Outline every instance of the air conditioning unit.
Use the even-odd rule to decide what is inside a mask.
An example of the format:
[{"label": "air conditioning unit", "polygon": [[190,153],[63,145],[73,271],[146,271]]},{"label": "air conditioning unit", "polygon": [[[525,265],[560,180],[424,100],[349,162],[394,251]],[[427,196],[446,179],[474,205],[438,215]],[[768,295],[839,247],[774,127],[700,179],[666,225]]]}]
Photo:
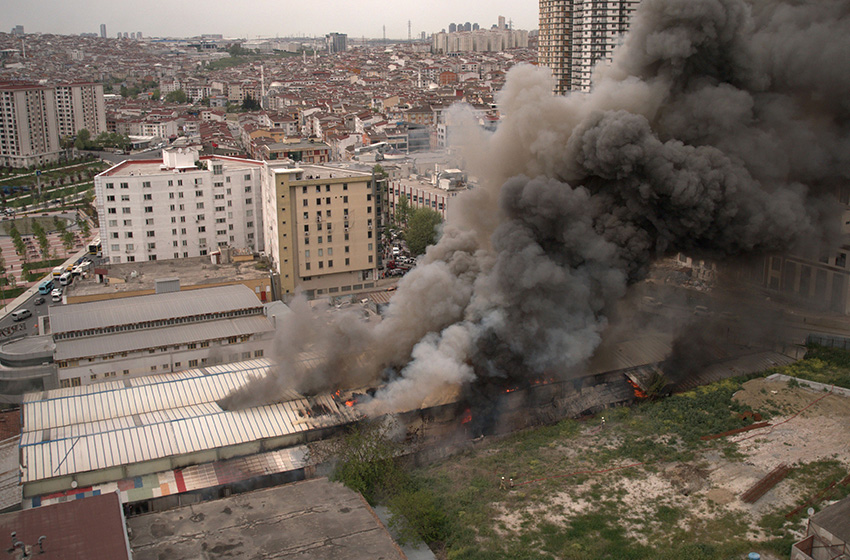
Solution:
[{"label": "air conditioning unit", "polygon": [[345,233],[348,233],[349,232],[349,228],[347,227],[345,227],[344,230]]}]

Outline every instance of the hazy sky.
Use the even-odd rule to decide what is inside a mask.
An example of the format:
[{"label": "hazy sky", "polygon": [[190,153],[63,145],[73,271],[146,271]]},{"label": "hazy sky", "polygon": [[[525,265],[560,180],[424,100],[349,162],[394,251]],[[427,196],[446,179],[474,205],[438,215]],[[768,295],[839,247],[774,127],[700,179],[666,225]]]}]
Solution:
[{"label": "hazy sky", "polygon": [[108,37],[115,37],[118,31],[141,32],[146,36],[192,36],[206,33],[247,38],[301,35],[312,36],[335,32],[345,33],[354,38],[364,37],[381,38],[385,24],[387,38],[408,38],[408,19],[414,38],[423,30],[429,34],[448,27],[450,23],[471,22],[487,28],[496,23],[499,15],[504,15],[516,29],[536,30],[538,23],[538,0],[406,0],[312,0],[259,0],[252,2],[213,0],[0,0],[0,30],[9,32],[14,25],[21,24],[27,33],[78,34],[84,32],[99,32],[100,23],[106,23]]}]

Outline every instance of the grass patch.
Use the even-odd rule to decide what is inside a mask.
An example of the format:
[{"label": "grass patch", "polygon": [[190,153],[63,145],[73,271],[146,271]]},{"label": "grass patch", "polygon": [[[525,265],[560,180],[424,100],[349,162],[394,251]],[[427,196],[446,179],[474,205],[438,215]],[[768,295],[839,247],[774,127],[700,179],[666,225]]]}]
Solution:
[{"label": "grass patch", "polygon": [[846,388],[850,388],[850,352],[842,349],[827,347],[816,345],[810,345],[804,359],[784,367],[772,369],[771,373],[778,373],[798,378]]}]

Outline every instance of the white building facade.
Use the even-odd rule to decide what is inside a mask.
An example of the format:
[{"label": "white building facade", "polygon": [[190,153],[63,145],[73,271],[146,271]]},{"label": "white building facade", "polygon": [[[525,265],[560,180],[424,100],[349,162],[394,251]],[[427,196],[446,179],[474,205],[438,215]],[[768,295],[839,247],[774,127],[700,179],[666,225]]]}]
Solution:
[{"label": "white building facade", "polygon": [[161,260],[205,256],[223,246],[254,251],[262,247],[262,219],[260,196],[262,162],[223,156],[199,156],[196,147],[163,149],[163,160],[125,161],[95,176],[95,190],[104,256],[114,263]]}]

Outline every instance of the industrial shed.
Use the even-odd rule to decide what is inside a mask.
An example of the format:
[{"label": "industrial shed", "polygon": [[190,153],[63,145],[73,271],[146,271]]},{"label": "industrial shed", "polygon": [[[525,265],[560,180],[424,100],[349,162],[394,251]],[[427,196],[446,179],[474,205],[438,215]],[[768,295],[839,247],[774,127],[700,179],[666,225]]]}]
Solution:
[{"label": "industrial shed", "polygon": [[266,359],[188,370],[183,372],[26,394],[23,405],[23,427],[21,439],[22,479],[25,498],[52,493],[218,460],[291,446],[322,437],[344,425],[359,420],[356,409],[337,403],[329,394],[309,399],[292,391],[283,403],[225,412],[216,402],[254,378],[262,376],[271,365]]}]

